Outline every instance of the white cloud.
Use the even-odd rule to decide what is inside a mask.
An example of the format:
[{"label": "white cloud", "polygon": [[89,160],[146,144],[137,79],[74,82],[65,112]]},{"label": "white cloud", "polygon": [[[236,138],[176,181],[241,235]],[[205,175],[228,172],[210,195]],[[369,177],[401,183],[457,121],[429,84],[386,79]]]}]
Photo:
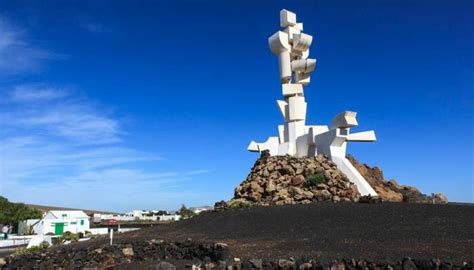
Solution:
[{"label": "white cloud", "polygon": [[5,106],[9,109],[0,110],[0,119],[4,126],[8,126],[20,129],[44,131],[48,132],[53,135],[74,142],[84,144],[96,144],[113,143],[121,141],[120,134],[123,133],[117,120],[104,113],[88,100],[80,99],[70,96],[67,90],[59,88],[23,85],[15,89],[10,95],[10,103]]},{"label": "white cloud", "polygon": [[[103,113],[104,107],[95,106],[90,100],[76,97],[73,92],[53,87],[36,87],[21,86],[6,94],[7,97],[0,108],[0,179],[0,194],[17,201],[86,208],[97,208],[102,204],[104,209],[121,210],[151,206],[172,208],[181,202],[175,202],[172,198],[185,198],[199,197],[196,193],[182,191],[184,184],[197,175],[207,173],[208,170],[181,171],[157,170],[161,156],[127,147],[124,138],[126,133],[122,130],[120,122],[110,113]],[[104,205],[103,200],[108,200]]]},{"label": "white cloud", "polygon": [[102,24],[96,22],[92,22],[88,21],[90,22],[81,22],[80,25],[82,28],[88,31],[93,34],[98,34],[103,33],[108,31],[108,28],[107,28]]},{"label": "white cloud", "polygon": [[64,59],[65,56],[40,48],[31,45],[27,40],[25,36],[25,31],[16,29],[10,26],[5,20],[0,17],[0,75],[12,75],[21,72],[37,70],[41,68],[44,61],[56,59]]},{"label": "white cloud", "polygon": [[12,92],[10,97],[12,101],[21,102],[45,101],[46,101],[63,97],[69,93],[64,89],[56,89],[52,87],[47,86],[35,85],[21,85],[16,87],[14,91]]},{"label": "white cloud", "polygon": [[186,175],[189,176],[193,176],[198,175],[205,174],[210,172],[210,170],[204,169],[200,169],[202,170],[197,170],[186,172]]}]

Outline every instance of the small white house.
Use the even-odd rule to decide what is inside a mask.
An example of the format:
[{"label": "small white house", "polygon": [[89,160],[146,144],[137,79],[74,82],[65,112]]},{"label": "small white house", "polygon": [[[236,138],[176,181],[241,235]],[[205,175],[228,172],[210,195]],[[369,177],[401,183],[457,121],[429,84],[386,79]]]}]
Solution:
[{"label": "small white house", "polygon": [[82,211],[47,211],[41,220],[39,220],[32,224],[29,220],[24,222],[26,226],[26,224],[32,226],[35,234],[44,235],[51,233],[57,235],[61,235],[67,231],[74,233],[84,232],[90,230],[90,224],[89,217]]},{"label": "small white house", "polygon": [[173,214],[175,215],[161,215],[157,216],[157,220],[160,221],[177,221],[181,219],[181,216],[177,214]]}]

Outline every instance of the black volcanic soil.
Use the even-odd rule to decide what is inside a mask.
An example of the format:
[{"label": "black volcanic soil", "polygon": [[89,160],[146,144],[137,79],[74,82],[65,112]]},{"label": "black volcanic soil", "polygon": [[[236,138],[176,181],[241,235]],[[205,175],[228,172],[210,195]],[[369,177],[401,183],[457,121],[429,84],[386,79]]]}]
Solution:
[{"label": "black volcanic soil", "polygon": [[[408,256],[417,259],[428,259],[437,258],[454,263],[474,260],[474,206],[454,204],[440,205],[397,203],[363,204],[359,203],[333,203],[329,202],[305,205],[293,205],[262,207],[254,207],[246,209],[233,209],[221,212],[208,212],[191,219],[164,225],[160,225],[117,236],[116,241],[160,239],[174,241],[181,241],[190,238],[196,241],[202,240],[227,243],[233,256],[244,259],[259,258],[273,259],[304,256],[324,261],[347,258],[396,261]],[[78,244],[83,245],[104,244],[107,240],[99,239]]]}]

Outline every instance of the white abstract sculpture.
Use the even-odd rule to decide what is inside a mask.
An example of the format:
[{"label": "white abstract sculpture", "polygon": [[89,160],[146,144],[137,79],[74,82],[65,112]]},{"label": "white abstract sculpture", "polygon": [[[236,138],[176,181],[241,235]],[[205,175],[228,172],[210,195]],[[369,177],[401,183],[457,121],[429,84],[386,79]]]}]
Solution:
[{"label": "white abstract sculpture", "polygon": [[316,59],[309,59],[309,48],[313,42],[313,37],[303,32],[303,24],[296,21],[296,14],[283,9],[280,13],[280,25],[283,29],[277,32],[268,39],[271,52],[278,56],[279,64],[280,78],[284,100],[278,100],[277,104],[285,121],[284,125],[278,126],[279,137],[271,137],[264,143],[251,142],[248,148],[249,151],[256,152],[269,151],[270,155],[289,155],[298,157],[311,156],[323,154],[329,157],[348,178],[352,182],[356,184],[361,194],[365,195],[378,196],[375,191],[346,158],[346,150],[347,142],[371,142],[376,140],[374,131],[361,132],[350,134],[350,128],[358,125],[355,112],[347,111],[339,114],[333,119],[331,127],[323,125],[313,126],[307,126],[305,122],[306,118],[307,104],[305,100],[303,87],[308,85],[310,81],[310,74],[316,69]]}]

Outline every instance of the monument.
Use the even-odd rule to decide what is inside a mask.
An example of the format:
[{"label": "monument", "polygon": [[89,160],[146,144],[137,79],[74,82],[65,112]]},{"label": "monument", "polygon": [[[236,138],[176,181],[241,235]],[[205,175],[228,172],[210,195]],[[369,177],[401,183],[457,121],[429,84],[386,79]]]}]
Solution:
[{"label": "monument", "polygon": [[336,164],[339,169],[348,177],[350,181],[356,184],[361,195],[378,196],[374,190],[346,157],[347,142],[372,142],[376,140],[375,131],[369,131],[354,133],[350,133],[350,128],[357,126],[356,112],[346,111],[335,116],[330,126],[322,125],[306,125],[306,115],[307,105],[304,95],[304,89],[310,82],[310,75],[315,70],[317,61],[309,58],[309,49],[313,40],[313,36],[303,33],[303,24],[297,22],[295,13],[282,9],[280,13],[280,26],[282,30],[278,31],[268,39],[269,46],[273,54],[278,56],[280,80],[282,87],[283,100],[277,100],[278,107],[286,123],[278,126],[278,136],[268,138],[267,142],[261,143],[251,142],[248,147],[248,151],[257,152],[267,151],[272,155],[289,155],[297,157],[314,156],[321,154],[325,155]]}]

